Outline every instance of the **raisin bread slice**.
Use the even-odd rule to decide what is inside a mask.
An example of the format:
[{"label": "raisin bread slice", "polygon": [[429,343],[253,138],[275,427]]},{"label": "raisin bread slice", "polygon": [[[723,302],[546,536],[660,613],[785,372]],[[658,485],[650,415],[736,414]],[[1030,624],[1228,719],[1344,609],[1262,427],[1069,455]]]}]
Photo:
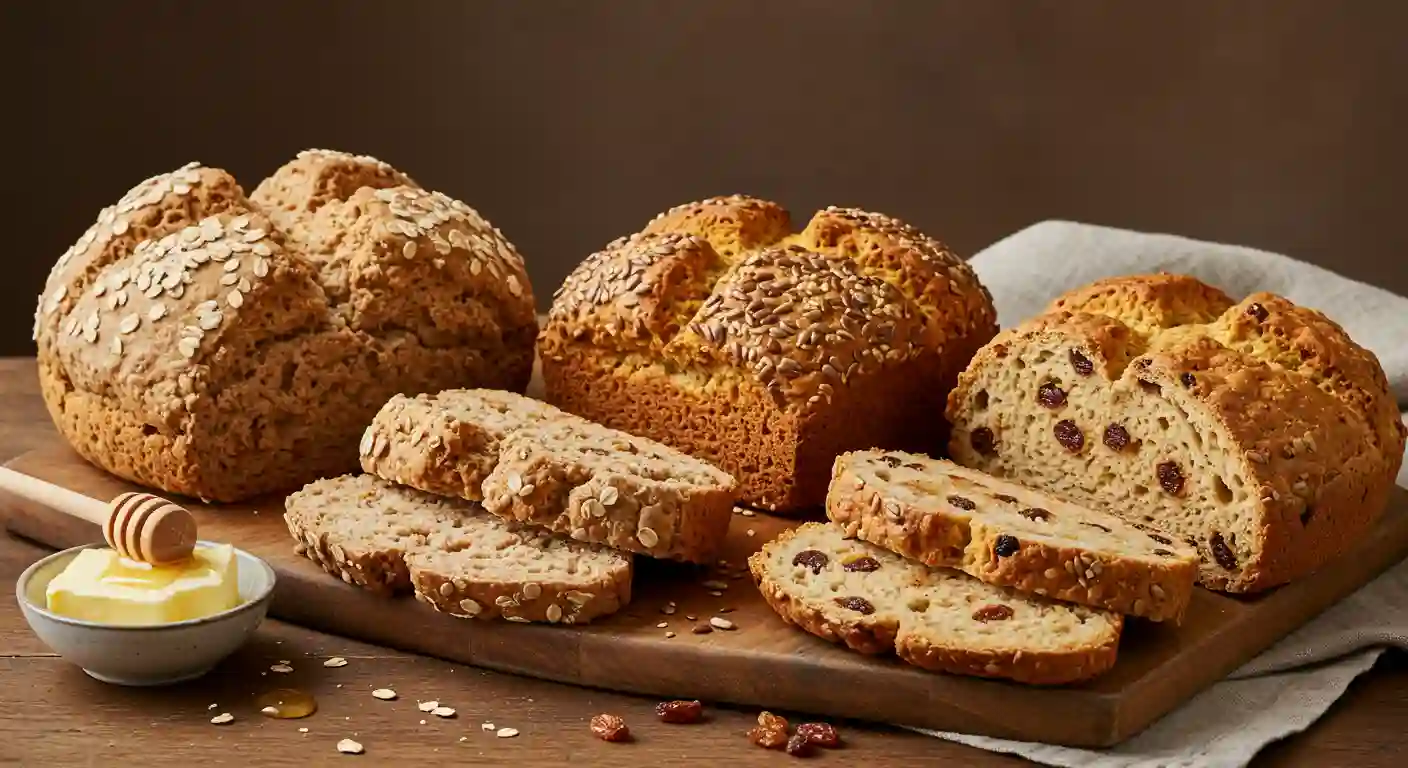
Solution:
[{"label": "raisin bread slice", "polygon": [[1111,278],[1063,295],[1041,316],[1002,333],[976,355],[948,399],[947,417],[954,427],[948,454],[959,463],[1153,526],[1198,548],[1202,586],[1233,592],[1257,592],[1310,574],[1357,543],[1381,515],[1403,458],[1405,430],[1378,360],[1323,314],[1265,292],[1237,301],[1191,277],[1164,274]]},{"label": "raisin bread slice", "polygon": [[482,390],[454,390],[414,398],[394,397],[375,418],[363,441],[363,468],[372,474],[430,492],[482,501],[487,511],[507,519],[533,524],[575,538],[657,558],[709,563],[726,537],[736,493],[735,479],[715,467],[662,444],[589,422],[532,399],[506,392]]},{"label": "raisin bread slice", "polygon": [[1180,620],[1189,602],[1198,570],[1197,551],[1158,532],[1147,532],[1118,517],[1081,506],[946,461],[894,451],[865,451],[845,454],[837,458],[827,499],[827,515],[847,533],[931,566],[955,567],[984,582],[1158,621]]},{"label": "raisin bread slice", "polygon": [[808,523],[778,536],[749,558],[750,569],[766,602],[786,621],[820,637],[872,656],[893,651],[907,662],[931,670],[1051,685],[1083,681],[1107,671],[1115,663],[1123,620],[1118,614],[1028,595],[981,582],[955,570],[926,567],[864,542],[847,538],[838,525]]},{"label": "raisin bread slice", "polygon": [[285,519],[298,551],[345,581],[385,595],[409,592],[439,611],[466,618],[502,618],[515,622],[582,623],[616,612],[631,601],[632,562],[629,557],[605,548],[582,544],[491,516],[476,503],[424,493],[367,475],[347,476],[319,480],[287,497]]}]

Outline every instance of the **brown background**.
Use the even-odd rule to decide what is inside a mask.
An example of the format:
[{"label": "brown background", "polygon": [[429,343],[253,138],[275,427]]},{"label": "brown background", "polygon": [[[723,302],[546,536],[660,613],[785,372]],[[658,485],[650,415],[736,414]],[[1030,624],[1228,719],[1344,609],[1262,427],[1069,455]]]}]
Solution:
[{"label": "brown background", "polygon": [[8,125],[22,134],[7,156],[8,276],[0,287],[0,354],[27,354],[33,299],[51,262],[105,206],[139,180],[194,159],[231,170],[249,188],[300,149],[316,145],[376,155],[480,209],[524,251],[542,305],[576,260],[667,206],[712,194],[740,191],[779,199],[802,221],[821,204],[855,204],[906,218],[968,254],[1036,220],[1068,218],[1272,248],[1408,294],[1402,181],[1408,174],[1407,3],[1300,0],[1225,2],[857,2],[853,0],[665,2],[347,2],[71,2],[7,4],[1,42],[10,86]]}]

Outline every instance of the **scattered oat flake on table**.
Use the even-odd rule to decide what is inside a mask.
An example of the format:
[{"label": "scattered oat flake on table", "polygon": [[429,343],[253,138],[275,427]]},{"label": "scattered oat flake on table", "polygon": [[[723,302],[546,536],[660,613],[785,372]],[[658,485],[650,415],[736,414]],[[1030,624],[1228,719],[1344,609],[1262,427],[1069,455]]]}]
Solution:
[{"label": "scattered oat flake on table", "polygon": [[496,731],[496,736],[499,738],[513,738],[520,734],[517,729],[509,727],[501,728]]},{"label": "scattered oat flake on table", "polygon": [[418,709],[423,712],[430,712],[439,706],[439,702],[436,700],[431,700],[429,701],[423,701],[418,703]]},{"label": "scattered oat flake on table", "polygon": [[716,580],[709,580],[701,582],[701,586],[707,589],[714,590],[723,590],[728,588],[728,584],[724,582]]},{"label": "scattered oat flake on table", "polygon": [[723,630],[732,630],[736,629],[736,625],[732,621],[716,616],[717,617],[711,617],[709,624],[716,628]]},{"label": "scattered oat flake on table", "polygon": [[208,705],[207,710],[213,710],[217,708],[219,704],[215,703],[212,703]]},{"label": "scattered oat flake on table", "polygon": [[669,626],[667,622],[660,622],[655,627],[663,629]]},{"label": "scattered oat flake on table", "polygon": [[752,529],[747,529],[746,531],[746,535],[750,537],[752,537],[755,535],[755,531]]},{"label": "scattered oat flake on table", "polygon": [[351,739],[342,739],[337,743],[336,748],[338,752],[346,754],[362,754],[364,750],[363,745]]},{"label": "scattered oat flake on table", "polygon": [[221,725],[232,722],[234,718],[232,714],[225,712],[213,717],[210,721],[212,724]]},{"label": "scattered oat flake on table", "polygon": [[397,693],[391,689],[382,688],[373,690],[372,695],[376,698],[382,700],[392,700],[397,697]]},{"label": "scattered oat flake on table", "polygon": [[431,710],[431,713],[438,717],[445,718],[450,718],[456,716],[456,710],[450,707],[438,706]]},{"label": "scattered oat flake on table", "polygon": [[270,671],[283,674],[291,673],[293,671],[292,667],[284,663],[276,664],[270,667]]},{"label": "scattered oat flake on table", "polygon": [[261,714],[273,716],[274,715],[278,715],[280,711],[277,707],[271,706],[266,706],[261,709]]},{"label": "scattered oat flake on table", "polygon": [[481,729],[485,731],[495,731],[495,724],[491,722],[485,722],[481,724]]},{"label": "scattered oat flake on table", "polygon": [[305,734],[309,733],[309,729],[306,727],[300,727],[299,729],[298,727],[298,732]]},{"label": "scattered oat flake on table", "polygon": [[332,657],[323,662],[324,667],[334,668],[346,666],[348,662],[344,657]]}]

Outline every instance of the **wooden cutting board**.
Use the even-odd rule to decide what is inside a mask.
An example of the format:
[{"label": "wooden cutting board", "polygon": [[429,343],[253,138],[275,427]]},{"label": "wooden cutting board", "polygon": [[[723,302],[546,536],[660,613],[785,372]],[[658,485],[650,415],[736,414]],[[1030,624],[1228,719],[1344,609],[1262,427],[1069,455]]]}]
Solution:
[{"label": "wooden cutting board", "polygon": [[[202,538],[232,543],[267,560],[280,577],[271,612],[276,617],[327,632],[444,659],[568,683],[664,697],[690,698],[1076,746],[1109,746],[1130,737],[1408,554],[1408,492],[1395,488],[1387,514],[1362,545],[1315,576],[1255,598],[1238,599],[1197,589],[1183,625],[1176,627],[1134,621],[1128,625],[1115,669],[1086,685],[1045,689],[922,671],[891,658],[866,658],[787,626],[767,608],[747,576],[730,581],[720,597],[699,583],[718,575],[695,567],[653,561],[639,562],[632,605],[622,613],[584,628],[467,621],[439,614],[409,598],[383,599],[351,587],[297,556],[282,520],[282,498],[242,505],[188,505],[198,517]],[[11,468],[102,500],[134,488],[90,465],[64,446],[26,453],[8,464]],[[0,507],[12,532],[59,549],[102,539],[97,527],[2,493]],[[735,515],[723,559],[740,565],[759,545],[792,523],[762,515]],[[690,630],[726,606],[737,630],[695,634]],[[668,600],[678,605],[673,616],[661,612]]]}]

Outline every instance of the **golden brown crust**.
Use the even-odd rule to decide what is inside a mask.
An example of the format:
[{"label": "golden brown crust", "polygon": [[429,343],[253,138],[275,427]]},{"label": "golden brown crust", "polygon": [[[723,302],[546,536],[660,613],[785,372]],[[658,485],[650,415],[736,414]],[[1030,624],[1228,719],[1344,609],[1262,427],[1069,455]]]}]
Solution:
[{"label": "golden brown crust", "polygon": [[[1203,539],[1197,542],[1205,561],[1201,582],[1209,588],[1240,592],[1258,591],[1299,578],[1346,550],[1380,514],[1403,457],[1404,434],[1378,361],[1323,316],[1267,294],[1258,294],[1234,305],[1214,289],[1199,290],[1190,278],[1153,276],[1108,280],[1053,302],[1054,311],[1002,333],[976,355],[949,398],[948,417],[957,424],[949,449],[959,463],[1002,472],[1003,429],[992,429],[993,455],[984,456],[973,448],[974,429],[996,417],[980,415],[984,384],[1028,350],[1052,350],[1057,356],[1077,352],[1091,363],[1093,379],[1074,374],[1071,380],[1103,387],[1120,402],[1136,402],[1141,391],[1155,394],[1214,436],[1230,458],[1229,471],[1248,482],[1253,519],[1243,521],[1256,542],[1224,547]],[[1102,450],[1090,440],[1085,451]],[[1081,427],[1088,432],[1104,424]]]},{"label": "golden brown crust", "polygon": [[[37,309],[36,330],[45,402],[61,432],[85,458],[117,475],[163,491],[218,501],[235,501],[355,467],[355,437],[391,394],[473,384],[522,390],[531,373],[536,320],[520,257],[468,206],[412,187],[352,192],[360,211],[330,233],[324,222],[305,220],[298,234],[283,232],[263,216],[226,172],[193,165],[142,182],[113,207],[56,264]],[[357,164],[329,188],[341,193],[365,161],[322,160],[324,171],[341,161]],[[339,200],[323,200],[316,216],[344,206]],[[313,252],[311,244],[335,241],[338,248]],[[420,261],[407,251],[419,242],[427,249]],[[277,199],[276,188],[265,195],[266,204]]]},{"label": "golden brown crust", "polygon": [[835,207],[818,213],[804,232],[787,238],[787,212],[770,202],[736,196],[680,206],[656,218],[641,234],[619,240],[578,267],[559,291],[539,341],[548,401],[599,423],[650,437],[704,457],[742,480],[745,502],[784,512],[822,502],[831,460],[840,451],[882,444],[931,451],[944,444],[943,429],[931,426],[942,410],[943,396],[972,352],[996,332],[990,299],[969,268],[936,241],[891,217]]}]

